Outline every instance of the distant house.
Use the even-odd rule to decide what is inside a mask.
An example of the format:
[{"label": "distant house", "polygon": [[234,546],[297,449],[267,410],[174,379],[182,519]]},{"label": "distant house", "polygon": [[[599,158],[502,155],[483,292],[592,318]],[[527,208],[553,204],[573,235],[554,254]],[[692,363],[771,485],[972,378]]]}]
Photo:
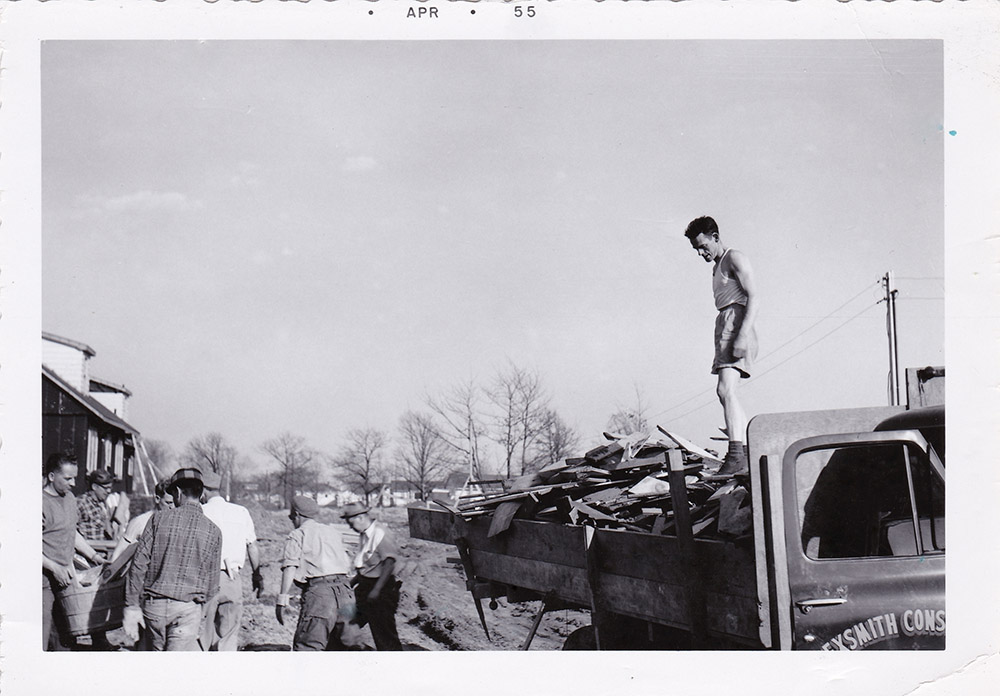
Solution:
[{"label": "distant house", "polygon": [[430,500],[438,500],[453,505],[460,503],[464,499],[490,494],[503,493],[503,483],[499,480],[472,481],[467,472],[452,472],[443,481],[435,482],[430,495]]},{"label": "distant house", "polygon": [[419,499],[419,488],[414,484],[405,480],[394,480],[383,487],[381,494],[381,504],[384,507],[397,506],[405,506]]},{"label": "distant house", "polygon": [[150,495],[155,484],[153,469],[142,461],[140,432],[127,422],[127,401],[131,394],[124,386],[90,376],[88,362],[97,353],[88,345],[43,331],[42,338],[42,412],[43,460],[55,452],[68,450],[74,452],[81,467],[74,492],[81,493],[87,489],[86,474],[102,467],[111,471],[120,482],[120,490],[130,494]]}]

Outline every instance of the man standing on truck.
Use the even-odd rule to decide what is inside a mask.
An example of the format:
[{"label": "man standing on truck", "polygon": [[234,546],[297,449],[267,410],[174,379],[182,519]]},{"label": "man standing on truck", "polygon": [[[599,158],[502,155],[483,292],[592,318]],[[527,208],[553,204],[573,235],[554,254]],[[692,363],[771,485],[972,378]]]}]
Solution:
[{"label": "man standing on truck", "polygon": [[752,365],[757,353],[757,340],[755,325],[759,302],[750,262],[742,252],[724,246],[720,240],[718,225],[712,217],[704,216],[694,220],[688,225],[685,234],[692,246],[705,261],[713,264],[713,289],[716,308],[718,312],[715,325],[715,353],[711,372],[718,375],[717,394],[724,410],[725,428],[729,447],[718,475],[726,477],[747,472],[748,464],[744,443],[747,418],[737,396],[737,388],[741,379],[749,378]]}]

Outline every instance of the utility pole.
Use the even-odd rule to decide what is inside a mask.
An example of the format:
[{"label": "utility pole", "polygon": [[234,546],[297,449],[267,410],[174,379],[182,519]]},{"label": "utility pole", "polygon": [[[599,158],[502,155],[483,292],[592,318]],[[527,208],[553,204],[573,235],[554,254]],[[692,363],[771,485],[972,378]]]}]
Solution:
[{"label": "utility pole", "polygon": [[898,349],[895,300],[898,291],[894,288],[894,277],[892,271],[888,271],[882,279],[885,290],[885,299],[887,306],[887,329],[889,348],[889,406],[900,405],[899,369],[898,360]]}]

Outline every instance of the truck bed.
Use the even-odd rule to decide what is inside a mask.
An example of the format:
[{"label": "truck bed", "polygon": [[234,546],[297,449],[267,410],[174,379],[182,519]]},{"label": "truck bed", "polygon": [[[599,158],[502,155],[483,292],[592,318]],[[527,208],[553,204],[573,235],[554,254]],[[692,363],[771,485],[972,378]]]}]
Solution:
[{"label": "truck bed", "polygon": [[480,517],[465,521],[456,519],[447,511],[419,505],[408,508],[410,536],[453,545],[460,536],[465,539],[476,579],[528,590],[588,609],[592,608],[680,629],[692,627],[689,597],[693,587],[703,594],[707,635],[762,648],[753,547],[720,540],[695,540],[694,562],[684,562],[677,538],[622,530],[592,530],[593,536],[588,550],[586,527],[516,519],[505,532],[489,539],[490,517]]}]

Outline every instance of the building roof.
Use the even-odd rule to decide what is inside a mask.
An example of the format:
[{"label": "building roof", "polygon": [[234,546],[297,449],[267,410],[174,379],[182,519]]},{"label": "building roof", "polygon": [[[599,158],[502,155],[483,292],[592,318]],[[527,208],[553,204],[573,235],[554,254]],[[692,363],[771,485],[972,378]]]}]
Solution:
[{"label": "building roof", "polygon": [[91,347],[81,342],[80,342],[43,331],[42,336],[43,340],[47,340],[53,342],[68,346],[79,350],[89,357],[93,357],[97,354]]},{"label": "building roof", "polygon": [[124,385],[120,385],[109,381],[94,377],[90,377],[90,392],[117,393],[121,393],[128,397],[132,395],[131,391],[127,389]]},{"label": "building roof", "polygon": [[80,392],[58,375],[55,371],[43,364],[42,369],[43,377],[50,379],[53,383],[70,396],[86,409],[106,423],[122,430],[134,436],[141,434],[133,427],[93,398]]}]

